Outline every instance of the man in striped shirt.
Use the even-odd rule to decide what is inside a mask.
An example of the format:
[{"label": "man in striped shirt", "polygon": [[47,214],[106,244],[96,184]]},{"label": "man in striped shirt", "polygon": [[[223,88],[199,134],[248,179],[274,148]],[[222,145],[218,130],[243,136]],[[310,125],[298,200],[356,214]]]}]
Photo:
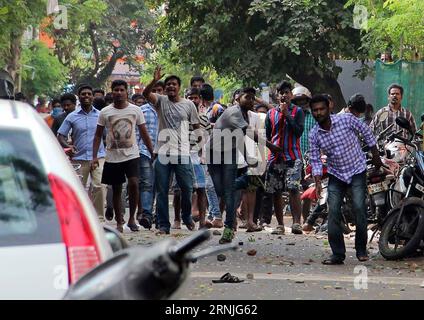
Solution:
[{"label": "man in striped shirt", "polygon": [[271,202],[273,198],[275,213],[279,224],[274,234],[284,234],[283,207],[282,192],[288,190],[291,210],[293,219],[292,233],[298,234],[302,234],[302,228],[300,224],[301,214],[301,205],[300,196],[302,172],[303,168],[302,155],[300,145],[300,139],[304,130],[304,114],[301,108],[291,103],[293,97],[291,84],[284,80],[277,88],[280,100],[280,105],[272,109],[268,112],[265,125],[266,129],[267,140],[283,149],[283,153],[270,153],[268,161],[268,167],[266,177],[266,190],[262,216],[265,223],[270,223],[272,211]]},{"label": "man in striped shirt", "polygon": [[[406,118],[409,122],[414,133],[417,131],[417,128],[415,120],[411,112],[405,108],[401,106],[404,90],[402,86],[398,84],[391,84],[388,89],[388,95],[389,105],[379,110],[375,115],[373,119],[370,124],[370,127],[374,135],[377,136],[381,132],[391,125],[394,124],[393,130],[396,132],[403,129],[396,125],[396,117],[402,117]],[[407,139],[410,138],[409,133],[404,129],[400,135]],[[383,121],[382,114],[384,113],[388,113],[388,117]]]}]

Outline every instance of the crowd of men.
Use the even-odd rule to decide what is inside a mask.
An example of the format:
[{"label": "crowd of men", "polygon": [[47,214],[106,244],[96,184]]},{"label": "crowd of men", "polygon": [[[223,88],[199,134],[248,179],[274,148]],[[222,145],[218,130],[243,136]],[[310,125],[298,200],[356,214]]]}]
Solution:
[{"label": "crowd of men", "polygon": [[[329,177],[329,241],[334,254],[322,263],[339,265],[346,258],[341,221],[341,203],[347,189],[352,188],[353,209],[357,216],[356,235],[357,258],[361,261],[368,260],[367,246],[365,194],[366,186],[366,162],[358,136],[371,148],[374,164],[377,168],[382,165],[376,146],[375,136],[396,120],[399,115],[406,117],[415,131],[416,125],[412,114],[401,105],[404,88],[395,84],[388,88],[388,105],[375,114],[362,95],[356,94],[338,115],[331,96],[327,94],[312,95],[307,88],[283,80],[276,88],[276,100],[270,103],[258,98],[255,88],[245,88],[235,91],[231,103],[227,106],[215,101],[214,88],[201,77],[192,77],[190,89],[181,94],[181,79],[176,75],[169,76],[163,81],[162,69],[158,67],[142,95],[137,94],[128,99],[128,85],[124,80],[113,81],[110,94],[87,85],[79,86],[77,95],[65,94],[52,102],[52,115],[47,121],[72,161],[81,166],[80,173],[99,216],[108,220],[115,218],[118,230],[122,232],[127,228],[136,233],[142,227],[150,230],[154,224],[159,234],[169,234],[171,229],[180,229],[183,223],[189,231],[197,228],[224,228],[220,244],[232,242],[237,228],[245,228],[247,232],[257,232],[270,225],[273,213],[279,223],[272,234],[281,235],[285,233],[284,215],[288,210],[292,216],[291,232],[295,234],[311,231],[314,227],[307,221],[312,203],[307,199],[301,200],[301,195],[311,182],[305,180],[306,159],[310,162],[318,197],[321,190],[321,178],[323,174],[321,155],[326,154]],[[173,191],[174,220],[172,225],[169,214],[169,189]],[[126,194],[129,202],[129,220],[124,222]],[[383,112],[389,112],[384,121],[380,121],[379,116]]]}]

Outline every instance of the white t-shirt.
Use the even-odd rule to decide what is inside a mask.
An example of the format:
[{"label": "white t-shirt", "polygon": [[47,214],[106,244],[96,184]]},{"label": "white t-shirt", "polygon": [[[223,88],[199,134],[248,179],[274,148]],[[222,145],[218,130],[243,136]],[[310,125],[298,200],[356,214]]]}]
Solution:
[{"label": "white t-shirt", "polygon": [[[262,154],[259,151],[259,147],[258,143],[253,140],[253,131],[250,138],[247,134],[244,139],[246,151],[245,152],[247,159],[245,159],[242,153],[238,150],[238,168],[242,168],[248,166],[246,160],[252,163],[261,162],[263,157],[266,157],[266,152]],[[262,114],[256,113],[252,111],[248,111],[249,121],[249,127],[250,129],[258,132],[258,135],[262,137],[265,142],[266,139],[266,134],[264,129],[265,127],[265,122],[266,114]]]},{"label": "white t-shirt", "polygon": [[102,109],[99,116],[98,125],[105,127],[107,129],[106,146],[106,162],[113,163],[119,163],[135,159],[139,157],[139,150],[136,138],[136,127],[145,123],[145,118],[140,108],[130,103],[125,109],[116,109],[113,104],[103,109]]}]

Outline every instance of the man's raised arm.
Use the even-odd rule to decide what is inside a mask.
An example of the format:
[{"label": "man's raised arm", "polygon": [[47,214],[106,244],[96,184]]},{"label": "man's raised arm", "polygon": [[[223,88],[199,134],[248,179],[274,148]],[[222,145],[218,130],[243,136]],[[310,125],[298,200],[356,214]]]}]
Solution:
[{"label": "man's raised arm", "polygon": [[143,96],[154,106],[156,106],[157,102],[157,96],[151,92],[154,87],[156,84],[163,76],[161,73],[162,72],[161,67],[157,66],[155,70],[153,79],[146,87],[143,92]]}]

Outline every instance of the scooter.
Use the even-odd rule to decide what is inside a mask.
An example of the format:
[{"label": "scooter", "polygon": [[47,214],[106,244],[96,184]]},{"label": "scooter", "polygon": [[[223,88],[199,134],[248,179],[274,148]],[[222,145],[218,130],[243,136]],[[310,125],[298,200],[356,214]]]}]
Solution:
[{"label": "scooter", "polygon": [[207,248],[198,252],[191,251],[211,237],[211,232],[207,230],[201,230],[179,243],[169,239],[158,243],[150,247],[134,247],[117,252],[115,256],[97,267],[84,276],[75,284],[71,286],[64,298],[66,300],[157,300],[170,299],[176,295],[188,276],[189,265],[204,257],[228,250],[235,250],[238,246],[234,244],[230,244]]}]

